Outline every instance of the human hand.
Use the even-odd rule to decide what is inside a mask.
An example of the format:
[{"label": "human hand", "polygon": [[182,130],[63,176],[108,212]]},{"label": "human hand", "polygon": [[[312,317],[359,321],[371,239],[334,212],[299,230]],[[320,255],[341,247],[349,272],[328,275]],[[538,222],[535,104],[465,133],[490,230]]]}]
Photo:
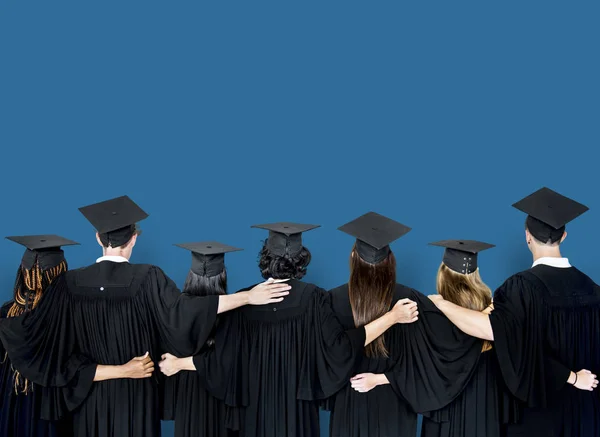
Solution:
[{"label": "human hand", "polygon": [[418,320],[418,310],[416,302],[413,301],[407,298],[398,301],[394,306],[390,312],[392,313],[394,317],[395,323],[412,323]]},{"label": "human hand", "polygon": [[261,305],[270,304],[282,301],[292,287],[285,283],[289,279],[280,279],[278,280],[271,278],[266,281],[257,285],[248,292],[248,304],[253,305]]},{"label": "human hand", "polygon": [[154,371],[154,364],[150,357],[148,352],[142,356],[134,358],[127,363],[121,366],[121,370],[123,371],[123,377],[131,379],[140,379],[147,378],[151,377]]}]

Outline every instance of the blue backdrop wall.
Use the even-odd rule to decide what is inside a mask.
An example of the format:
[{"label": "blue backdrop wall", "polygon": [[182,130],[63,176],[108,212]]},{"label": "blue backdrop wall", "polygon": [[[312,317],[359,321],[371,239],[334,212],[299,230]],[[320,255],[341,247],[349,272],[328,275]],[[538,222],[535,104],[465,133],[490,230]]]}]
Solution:
[{"label": "blue backdrop wall", "polygon": [[[256,258],[264,233],[248,228],[253,223],[285,220],[323,224],[322,228],[306,235],[305,242],[315,255],[307,280],[330,288],[345,281],[351,240],[335,227],[371,209],[415,228],[393,246],[399,259],[399,280],[426,293],[434,293],[434,277],[442,252],[425,244],[436,239],[472,237],[499,245],[481,257],[482,277],[494,288],[513,272],[529,267],[531,260],[523,240],[524,216],[509,205],[544,184],[589,205],[592,210],[572,224],[564,249],[574,263],[597,279],[597,224],[600,217],[597,171],[600,86],[598,4],[443,2],[414,4],[333,2],[316,4],[281,2],[117,2],[28,3],[3,1],[0,16],[0,52],[1,234],[58,233],[83,243],[66,251],[72,268],[91,263],[100,253],[91,228],[76,207],[127,193],[151,214],[135,252],[134,261],[158,264],[181,285],[190,263],[189,254],[171,244],[192,240],[215,239],[247,249],[228,258],[232,289],[259,280]],[[22,248],[6,240],[0,242],[0,298],[9,299]]]}]

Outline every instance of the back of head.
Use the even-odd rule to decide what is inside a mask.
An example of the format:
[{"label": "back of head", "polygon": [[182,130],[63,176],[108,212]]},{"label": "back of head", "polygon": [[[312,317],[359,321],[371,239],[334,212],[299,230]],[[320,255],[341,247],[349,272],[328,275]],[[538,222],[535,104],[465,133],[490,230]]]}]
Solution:
[{"label": "back of head", "polygon": [[[437,276],[437,292],[446,300],[467,309],[478,311],[483,311],[492,304],[492,293],[490,288],[483,282],[478,269],[471,273],[465,274],[459,273],[451,269],[442,263],[439,268]],[[488,350],[491,346],[487,341],[484,346],[484,350]]]},{"label": "back of head", "polygon": [[[14,303],[8,312],[7,317],[16,317],[37,307],[47,287],[61,274],[68,270],[67,264],[63,251],[59,249],[50,251],[33,251],[28,249],[25,253],[20,266],[18,270],[14,288],[14,293],[13,297]],[[15,391],[28,392],[31,386],[28,380],[24,379],[17,370],[15,372],[14,385]]]},{"label": "back of head", "polygon": [[[355,325],[361,327],[384,315],[390,308],[393,300],[396,284],[396,258],[391,250],[382,261],[372,264],[367,262],[360,257],[355,244],[351,254],[350,262],[349,297]],[[382,356],[387,358],[388,354],[383,335],[374,341],[365,348],[366,355],[370,357]]]},{"label": "back of head", "polygon": [[263,278],[266,279],[272,278],[277,279],[301,279],[306,275],[308,266],[311,260],[311,253],[306,247],[302,246],[301,250],[293,255],[287,254],[281,255],[277,255],[271,252],[266,243],[259,253],[259,267]]},{"label": "back of head", "polygon": [[59,249],[50,251],[34,251],[27,249],[24,255],[21,264],[18,269],[15,284],[13,297],[14,303],[8,313],[8,317],[13,317],[18,316],[36,307],[42,297],[44,291],[58,275],[67,271],[68,267],[63,251]]},{"label": "back of head", "polygon": [[478,311],[482,311],[490,305],[492,301],[492,295],[491,290],[482,280],[478,269],[472,273],[466,274],[459,273],[452,270],[442,263],[439,268],[437,278],[437,291],[444,299],[462,307]]},{"label": "back of head", "polygon": [[212,276],[200,275],[190,270],[187,277],[182,292],[197,296],[222,295],[227,294],[227,274],[225,268],[219,274]]}]

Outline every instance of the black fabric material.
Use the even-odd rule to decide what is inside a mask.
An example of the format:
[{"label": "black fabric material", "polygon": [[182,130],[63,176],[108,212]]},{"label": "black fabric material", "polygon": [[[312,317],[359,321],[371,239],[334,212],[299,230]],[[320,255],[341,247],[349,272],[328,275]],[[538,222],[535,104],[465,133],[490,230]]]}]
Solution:
[{"label": "black fabric material", "polygon": [[556,192],[548,188],[544,187],[512,205],[517,209],[531,216],[555,229],[559,229],[589,210],[588,207]]},{"label": "black fabric material", "polygon": [[509,393],[504,385],[494,350],[483,353],[475,373],[462,393],[449,405],[439,410],[429,412],[424,415],[421,431],[421,437],[503,437],[507,425],[516,422],[520,416],[520,411],[518,403]]},{"label": "black fabric material", "polygon": [[60,249],[40,250],[32,250],[26,249],[22,258],[21,265],[24,268],[28,270],[32,269],[37,260],[42,271],[45,271],[57,266],[65,260],[64,251]]},{"label": "black fabric material", "polygon": [[478,255],[450,248],[446,248],[444,254],[443,263],[453,271],[463,274],[470,274],[476,271],[478,267]]},{"label": "black fabric material", "polygon": [[136,232],[136,225],[130,225],[123,228],[117,229],[117,230],[99,234],[99,237],[104,247],[111,247],[113,248],[123,246],[129,242]]},{"label": "black fabric material", "polygon": [[362,328],[345,331],[333,313],[327,293],[313,285],[291,280],[290,294],[283,302],[262,306],[248,306],[224,314],[217,328],[214,348],[194,358],[195,366],[205,388],[213,395],[225,401],[227,405],[237,407],[238,414],[228,415],[227,423],[232,429],[239,428],[243,437],[313,437],[319,435],[319,408],[317,400],[330,396],[344,386],[352,375],[364,345],[365,332]]},{"label": "black fabric material", "polygon": [[565,231],[565,226],[556,229],[549,225],[529,215],[526,220],[526,224],[527,228],[532,235],[539,241],[543,243],[555,243],[559,241],[562,237]]},{"label": "black fabric material", "polygon": [[[575,371],[588,369],[597,375],[600,370],[600,350],[597,346],[600,342],[600,289],[590,278],[575,268],[556,268],[543,264],[509,278],[494,294],[494,310],[490,316],[498,359],[505,383],[512,394],[525,403],[524,417],[527,421],[515,427],[514,433],[550,426],[552,432],[546,435],[567,436],[585,436],[600,435],[600,392],[581,391],[566,383],[557,381],[555,360],[568,369]],[[566,372],[558,371],[560,378],[565,379]]]},{"label": "black fabric material", "polygon": [[204,255],[192,252],[192,263],[191,270],[198,275],[203,276],[212,277],[220,274],[225,268],[225,258],[224,254]]},{"label": "black fabric material", "polygon": [[98,233],[103,234],[113,232],[135,224],[147,218],[149,215],[127,196],[122,196],[116,198],[79,208],[79,210],[94,227]]},{"label": "black fabric material", "polygon": [[389,255],[390,251],[390,247],[385,245],[382,249],[378,249],[360,240],[357,240],[356,243],[357,252],[361,258],[368,263],[372,264],[376,264],[382,261]]},{"label": "black fabric material", "polygon": [[[69,418],[56,422],[41,420],[42,409],[46,402],[40,386],[35,386],[26,394],[15,392],[14,381],[15,372],[0,341],[0,436],[7,437],[69,437],[71,434],[68,428]],[[0,311],[0,318],[6,317],[9,310],[13,304],[12,300],[3,305]]]},{"label": "black fabric material", "polygon": [[294,257],[301,251],[303,246],[302,241],[302,233],[287,235],[273,231],[269,231],[269,236],[266,242],[266,246],[270,253],[277,256],[285,256]]},{"label": "black fabric material", "polygon": [[[415,290],[397,284],[393,303],[406,297],[417,302],[419,309],[419,319],[416,323],[395,325],[383,335],[390,357],[366,357],[363,346],[359,364],[354,373],[385,373],[391,384],[376,387],[368,393],[359,393],[352,389],[350,382],[346,380],[339,391],[330,397],[326,406],[331,410],[330,429],[332,437],[415,437],[417,425],[417,412],[424,412],[445,406],[458,396],[475,371],[480,356],[482,341],[466,335],[456,328],[435,306],[428,298]],[[330,291],[333,310],[345,329],[355,327],[347,284]]]},{"label": "black fabric material", "polygon": [[118,379],[92,383],[93,374],[78,358],[84,356],[93,363],[109,365],[123,364],[148,351],[155,362],[159,362],[161,354],[168,351],[179,356],[190,356],[199,353],[211,332],[217,315],[218,296],[196,297],[180,293],[174,283],[157,267],[105,261],[83,269],[71,271],[58,277],[34,310],[20,317],[0,320],[0,337],[15,367],[29,380],[44,386],[59,386],[66,409],[73,410],[74,436],[99,437],[154,437],[160,435],[160,403],[158,382],[162,379],[157,372],[155,377],[146,379]]}]

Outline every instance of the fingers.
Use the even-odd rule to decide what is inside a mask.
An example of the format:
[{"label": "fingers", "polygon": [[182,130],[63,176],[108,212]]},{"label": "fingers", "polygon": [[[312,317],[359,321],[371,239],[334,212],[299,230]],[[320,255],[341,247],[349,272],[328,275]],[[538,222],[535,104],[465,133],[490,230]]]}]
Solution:
[{"label": "fingers", "polygon": [[270,299],[265,303],[269,304],[281,302],[285,299],[282,297],[280,298],[272,298]]},{"label": "fingers", "polygon": [[359,380],[364,379],[366,375],[364,374],[359,374],[355,375],[355,376],[351,378],[351,381],[355,381]]},{"label": "fingers", "polygon": [[290,286],[286,284],[272,284],[265,287],[267,291],[272,292],[278,292],[287,291],[291,289],[291,286]]},{"label": "fingers", "polygon": [[408,304],[412,304],[416,305],[417,304],[413,301],[407,298],[403,298],[405,299],[400,299],[397,303],[397,304],[404,305]]},{"label": "fingers", "polygon": [[284,279],[274,279],[270,278],[272,279],[272,283],[281,283],[286,282],[290,280],[290,278]]},{"label": "fingers", "polygon": [[142,356],[138,357],[134,357],[133,360],[139,361],[143,361],[144,360],[149,356],[149,352],[147,352]]},{"label": "fingers", "polygon": [[283,297],[289,295],[289,292],[287,291],[281,291],[279,292],[274,292],[270,294],[271,299],[272,298]]}]

